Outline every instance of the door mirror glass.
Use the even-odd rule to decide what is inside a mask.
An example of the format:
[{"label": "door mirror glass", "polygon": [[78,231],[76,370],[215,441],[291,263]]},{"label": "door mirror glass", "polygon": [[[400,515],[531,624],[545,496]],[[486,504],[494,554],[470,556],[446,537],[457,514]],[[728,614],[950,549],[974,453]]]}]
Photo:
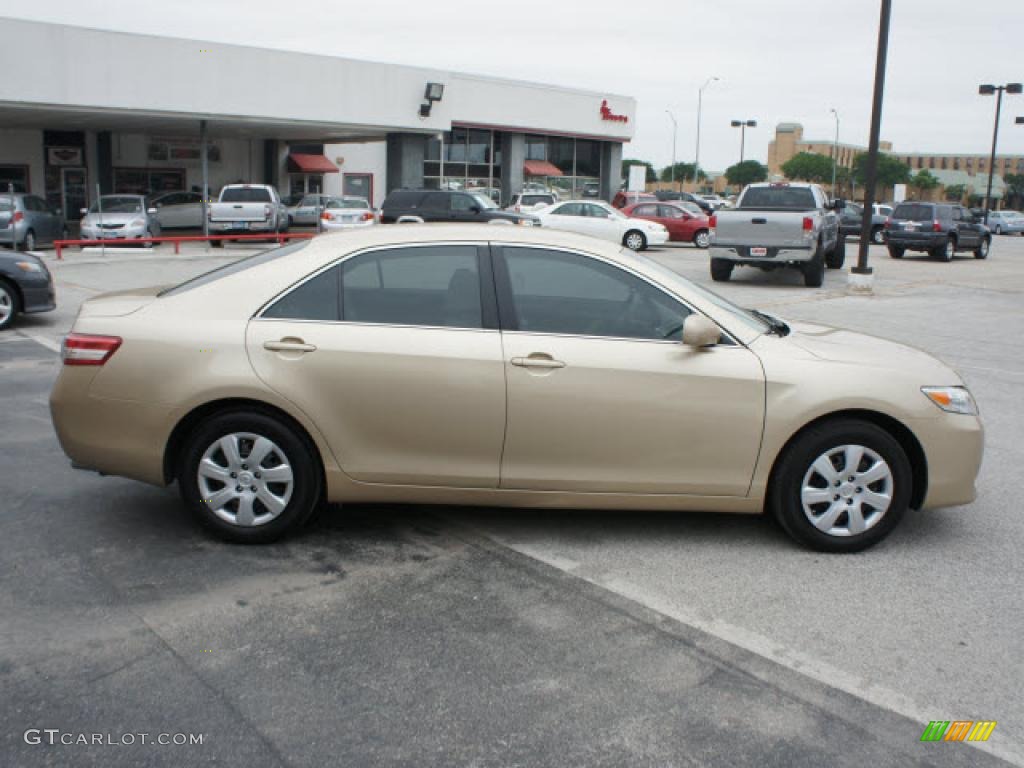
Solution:
[{"label": "door mirror glass", "polygon": [[476,205],[472,205],[469,209],[471,213],[479,214],[482,210],[480,206]]},{"label": "door mirror glass", "polygon": [[713,346],[720,342],[721,332],[718,326],[711,319],[699,314],[692,314],[687,316],[683,324],[682,339],[685,345],[699,348]]}]

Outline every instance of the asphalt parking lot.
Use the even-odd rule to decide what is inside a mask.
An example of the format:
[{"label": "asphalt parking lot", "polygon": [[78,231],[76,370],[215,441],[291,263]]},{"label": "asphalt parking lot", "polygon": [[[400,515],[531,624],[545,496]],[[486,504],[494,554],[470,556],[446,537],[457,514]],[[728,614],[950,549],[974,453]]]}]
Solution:
[{"label": "asphalt parking lot", "polygon": [[[997,756],[1024,766],[1021,569],[1024,527],[1016,493],[1023,463],[1024,238],[998,238],[986,263],[962,256],[949,265],[913,257],[896,262],[875,247],[876,294],[867,298],[847,295],[844,272],[829,272],[824,289],[804,289],[799,273],[741,271],[715,291],[790,319],[836,324],[910,343],[939,356],[960,370],[979,402],[988,432],[978,501],[970,507],[909,514],[891,538],[864,554],[832,557],[800,550],[761,518],[663,513],[526,512],[472,508],[347,507],[327,511],[298,537],[262,549],[230,546],[206,538],[186,518],[174,492],[72,471],[55,441],[45,402],[58,365],[54,349],[83,299],[99,291],[182,280],[254,249],[70,256],[54,266],[60,310],[28,318],[0,339],[0,397],[7,407],[0,439],[0,497],[5,501],[0,548],[1,765],[307,765],[342,762],[354,765],[995,765]],[[26,744],[21,734],[33,727],[80,733],[203,732],[203,746],[47,746]],[[986,748],[917,742],[927,720],[986,719],[1000,722]],[[710,284],[705,251],[673,246],[650,255],[702,284]]]}]

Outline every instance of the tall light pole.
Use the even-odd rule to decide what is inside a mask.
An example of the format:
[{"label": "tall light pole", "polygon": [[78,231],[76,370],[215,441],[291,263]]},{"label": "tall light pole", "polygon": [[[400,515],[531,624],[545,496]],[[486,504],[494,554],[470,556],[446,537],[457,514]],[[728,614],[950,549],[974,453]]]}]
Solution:
[{"label": "tall light pole", "polygon": [[1004,91],[1009,94],[1020,94],[1024,88],[1021,83],[1010,83],[997,86],[989,84],[979,85],[979,95],[996,95],[997,99],[991,152],[989,164],[987,186],[982,220],[987,223],[991,200],[991,194],[997,145],[999,122],[1001,110],[1001,102]]},{"label": "tall light pole", "polygon": [[872,269],[868,266],[868,248],[871,238],[872,218],[870,214],[874,207],[881,122],[892,0],[881,0],[880,18],[876,58],[872,113],[869,146],[865,171],[865,186],[863,208],[869,214],[863,216],[857,265],[851,269],[851,285],[870,290]]},{"label": "tall light pole", "polygon": [[670,110],[666,110],[666,113],[672,121],[673,127],[672,152],[672,163],[670,173],[672,187],[675,187],[676,152],[677,120]]},{"label": "tall light pole", "polygon": [[830,112],[835,116],[836,126],[833,153],[832,182],[831,189],[833,198],[836,198],[836,181],[838,157],[839,132],[840,120],[837,110],[831,107]]},{"label": "tall light pole", "polygon": [[697,128],[696,137],[696,146],[694,170],[694,182],[696,190],[699,178],[700,135],[701,131],[702,98],[703,92],[711,83],[720,79],[718,76],[712,76],[700,87],[698,95]]},{"label": "tall light pole", "polygon": [[745,143],[745,131],[746,127],[756,127],[757,123],[756,120],[749,119],[751,120],[731,120],[731,127],[739,127],[741,131],[740,163],[742,163],[744,159]]}]

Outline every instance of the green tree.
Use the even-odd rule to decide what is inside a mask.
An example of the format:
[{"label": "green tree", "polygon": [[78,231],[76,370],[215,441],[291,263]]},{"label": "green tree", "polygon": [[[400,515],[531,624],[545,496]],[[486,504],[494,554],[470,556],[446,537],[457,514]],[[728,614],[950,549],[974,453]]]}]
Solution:
[{"label": "green tree", "polygon": [[[907,184],[910,180],[911,170],[909,165],[901,162],[894,157],[886,153],[879,153],[876,177],[876,186],[883,188],[892,187],[897,184]],[[855,157],[853,165],[853,177],[857,184],[863,186],[866,182],[867,153],[861,153]]]},{"label": "green tree", "polygon": [[966,192],[966,185],[962,184],[956,184],[945,187],[944,194],[946,200],[952,202],[958,202],[962,200]]},{"label": "green tree", "polygon": [[[695,166],[693,163],[677,162],[674,166],[670,165],[662,169],[660,175],[660,180],[664,182],[669,182],[674,179],[676,182],[689,181],[693,181]],[[702,169],[699,173],[700,180],[703,180],[707,178],[705,173]]]},{"label": "green tree", "polygon": [[1024,203],[1024,174],[1005,174],[1004,181],[1006,185],[1007,202],[1016,207]]},{"label": "green tree", "polygon": [[652,163],[636,159],[624,159],[622,162],[622,175],[623,179],[628,179],[629,171],[630,166],[641,165],[646,167],[645,182],[650,183],[657,182],[657,175]]},{"label": "green tree", "polygon": [[940,186],[939,180],[926,169],[921,169],[909,179],[909,184],[920,196]]},{"label": "green tree", "polygon": [[747,160],[736,164],[726,169],[725,174],[727,181],[730,185],[735,185],[741,187],[752,183],[765,181],[768,177],[768,167],[755,160]]},{"label": "green tree", "polygon": [[782,171],[788,179],[819,183],[830,182],[832,175],[832,158],[817,153],[800,152],[781,166]]}]

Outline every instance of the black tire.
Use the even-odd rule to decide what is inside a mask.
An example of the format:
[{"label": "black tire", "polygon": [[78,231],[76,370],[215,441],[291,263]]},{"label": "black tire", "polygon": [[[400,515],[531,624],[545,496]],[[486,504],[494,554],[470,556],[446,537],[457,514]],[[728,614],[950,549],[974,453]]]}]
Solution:
[{"label": "black tire", "polygon": [[5,280],[0,279],[0,307],[3,307],[6,316],[0,317],[0,331],[5,330],[13,325],[17,316],[21,310],[20,295],[13,285]]},{"label": "black tire", "polygon": [[710,244],[710,236],[708,230],[700,230],[694,234],[693,244],[698,248],[703,249],[707,249]]},{"label": "black tire", "polygon": [[932,250],[931,254],[933,258],[946,262],[951,262],[954,257],[957,243],[954,237],[948,237],[944,243]]},{"label": "black tire", "polygon": [[35,251],[37,244],[35,234],[33,230],[29,229],[26,233],[19,250],[26,251]]},{"label": "black tire", "polygon": [[210,243],[213,248],[223,248],[223,241],[221,240],[211,240]]},{"label": "black tire", "polygon": [[[150,242],[146,242],[142,245],[146,248],[152,249],[156,243]],[[145,238],[152,238],[153,236],[151,232],[147,229],[145,234]]]},{"label": "black tire", "polygon": [[997,225],[994,230],[994,234],[998,235],[1002,235],[1002,229],[1000,225]]},{"label": "black tire", "polygon": [[990,238],[984,237],[978,247],[973,252],[976,259],[986,259],[988,258],[991,242]]},{"label": "black tire", "polygon": [[841,269],[845,261],[846,241],[845,236],[839,235],[836,243],[833,249],[826,258],[826,266],[830,269]]},{"label": "black tire", "polygon": [[[316,508],[321,495],[322,479],[319,456],[308,439],[274,416],[258,411],[239,410],[224,412],[205,420],[187,440],[180,461],[177,475],[180,494],[189,509],[202,525],[221,538],[237,543],[260,544],[275,541],[306,521]],[[199,463],[208,448],[221,438],[236,433],[245,433],[267,438],[280,448],[292,470],[293,486],[290,498],[282,511],[275,517],[264,524],[243,527],[220,518],[203,500],[197,477]]]},{"label": "black tire", "polygon": [[718,282],[725,282],[729,281],[734,267],[734,262],[727,259],[716,258],[712,258],[710,262],[710,269],[712,280]]},{"label": "black tire", "polygon": [[902,259],[905,253],[905,249],[899,246],[889,245],[888,250],[890,257],[894,259]]},{"label": "black tire", "polygon": [[[853,419],[836,419],[819,424],[804,431],[786,448],[774,467],[768,495],[769,508],[784,530],[797,542],[810,548],[825,552],[844,553],[861,551],[881,541],[896,527],[909,505],[912,483],[912,472],[909,460],[899,442],[883,429],[872,423]],[[848,535],[834,535],[818,529],[805,512],[801,493],[805,477],[817,459],[832,450],[847,445],[863,446],[878,455],[888,465],[891,475],[890,507],[862,533]],[[824,504],[843,503],[842,496],[837,492],[838,499],[810,506],[813,513],[827,510]],[[846,512],[841,512],[835,524],[841,526]],[[826,483],[820,487],[830,493],[836,489]],[[856,483],[846,483],[840,478],[845,490]],[[842,466],[842,475],[850,469]]]},{"label": "black tire", "polygon": [[625,247],[635,252],[642,251],[647,248],[647,240],[645,235],[639,230],[630,230],[625,233],[622,243]]},{"label": "black tire", "polygon": [[885,240],[884,229],[880,226],[875,226],[871,231],[871,242],[875,244],[885,244]]},{"label": "black tire", "polygon": [[825,270],[825,259],[819,242],[817,251],[811,260],[801,265],[804,281],[806,287],[820,287],[824,284]]}]

